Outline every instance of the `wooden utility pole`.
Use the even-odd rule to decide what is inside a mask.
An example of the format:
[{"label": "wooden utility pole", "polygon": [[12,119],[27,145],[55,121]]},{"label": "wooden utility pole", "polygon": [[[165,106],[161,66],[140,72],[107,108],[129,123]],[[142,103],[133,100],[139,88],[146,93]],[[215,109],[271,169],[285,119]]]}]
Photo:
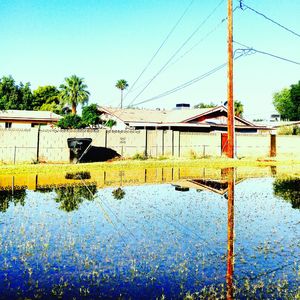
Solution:
[{"label": "wooden utility pole", "polygon": [[232,0],[228,0],[228,42],[227,40],[228,46],[228,66],[227,75],[228,79],[227,90],[227,116],[228,122],[227,120],[228,130],[228,149],[227,156],[230,158],[234,158],[234,147],[235,149],[234,140],[234,112],[233,89],[233,32],[232,9]]},{"label": "wooden utility pole", "polygon": [[234,299],[233,294],[234,296],[234,287],[233,283],[234,269],[234,198],[235,176],[235,168],[228,168],[228,195],[228,215],[227,232],[228,236],[227,245],[227,266],[226,279],[227,291],[227,295],[226,300],[230,300]]}]

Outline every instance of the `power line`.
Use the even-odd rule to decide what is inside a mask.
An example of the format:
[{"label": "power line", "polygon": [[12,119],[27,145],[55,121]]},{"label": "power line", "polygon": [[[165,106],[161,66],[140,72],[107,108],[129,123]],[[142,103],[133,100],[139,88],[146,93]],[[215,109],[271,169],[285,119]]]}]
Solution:
[{"label": "power line", "polygon": [[186,8],[185,10],[178,20],[172,28],[171,30],[163,41],[162,43],[151,58],[148,63],[144,68],[137,78],[134,82],[133,84],[126,94],[124,98],[125,101],[125,99],[130,92],[131,92],[135,85],[147,69],[151,64],[154,59],[157,55],[161,49],[170,37],[177,27],[187,12],[191,6],[193,4],[194,0],[192,0]]},{"label": "power line", "polygon": [[250,47],[241,43],[240,43],[236,41],[232,41],[235,43],[244,47],[245,47],[250,50],[256,53],[264,54],[265,55],[278,59],[291,63],[298,65],[300,65],[300,62],[295,61],[290,59],[279,56],[271,53],[259,50],[252,47]]},{"label": "power line", "polygon": [[[155,96],[140,102],[137,103],[133,106],[135,106],[155,100],[166,96],[176,92],[189,86],[213,74],[223,68],[227,65],[227,62],[226,62],[205,73],[186,82],[174,88]],[[247,49],[239,49],[238,50],[243,52],[238,56],[235,59],[235,60],[247,54],[246,53],[245,50],[250,51]]]},{"label": "power line", "polygon": [[[207,38],[219,28],[227,19],[227,17],[225,17],[210,31],[200,40],[196,43],[188,50],[183,54],[174,62],[166,68],[165,69],[165,70],[169,67],[175,64],[195,48]],[[237,5],[233,11],[233,13],[240,7],[238,6]]]},{"label": "power line", "polygon": [[[161,73],[162,73],[177,63],[189,53],[193,50],[200,44],[216,31],[227,19],[227,17],[225,17],[218,23],[204,36],[196,43],[180,56],[172,63],[167,66]],[[129,92],[133,92],[142,87],[143,85],[148,83],[151,79],[149,79],[135,89],[128,92],[127,95]],[[233,11],[234,12],[240,7],[238,6],[237,5]]]},{"label": "power line", "polygon": [[162,67],[151,79],[148,83],[138,94],[130,103],[129,106],[133,104],[133,103],[146,89],[153,81],[166,67],[172,60],[182,49],[191,39],[199,30],[208,20],[215,12],[218,8],[224,1],[225,0],[221,0],[218,4],[212,11],[200,24],[192,33],[182,44],[174,53],[169,59]]},{"label": "power line", "polygon": [[287,31],[298,37],[300,37],[300,34],[299,34],[283,25],[274,20],[270,18],[264,14],[254,9],[243,3],[243,0],[240,0],[240,7],[243,11],[243,7],[245,7],[250,10],[263,17],[269,21],[273,23]]}]

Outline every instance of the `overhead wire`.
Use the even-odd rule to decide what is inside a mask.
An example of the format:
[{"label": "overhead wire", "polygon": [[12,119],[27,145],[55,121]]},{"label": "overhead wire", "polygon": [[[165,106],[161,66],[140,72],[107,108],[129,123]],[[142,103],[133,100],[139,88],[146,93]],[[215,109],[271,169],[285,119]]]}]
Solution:
[{"label": "overhead wire", "polygon": [[[180,56],[173,62],[168,65],[161,73],[165,72],[169,68],[177,63],[189,53],[193,50],[200,44],[216,31],[227,19],[227,17],[225,17],[216,25],[204,36],[197,42],[185,52]],[[147,83],[152,79],[150,78],[138,87],[135,87],[137,88],[131,90],[130,92],[133,92],[137,90]],[[240,7],[238,6],[237,5],[233,11],[233,13]]]},{"label": "overhead wire", "polygon": [[244,10],[243,7],[247,7],[245,8],[248,9],[259,15],[263,17],[269,21],[273,23],[287,31],[298,37],[300,37],[300,34],[290,29],[285,26],[274,20],[262,13],[251,7],[247,5],[241,0],[240,1],[240,7],[243,11]]},{"label": "overhead wire", "polygon": [[[189,86],[213,74],[223,68],[227,65],[227,62],[226,62],[201,75],[194,78],[182,84],[181,84],[174,88],[155,96],[145,100],[139,102],[133,105],[134,106],[135,106],[149,102],[166,96],[176,92]],[[251,51],[247,49],[236,49],[240,51],[243,50],[243,52],[241,54],[234,58],[235,60],[245,55],[247,55],[246,54],[245,50],[249,52]]]},{"label": "overhead wire", "polygon": [[188,37],[181,45],[173,54],[167,61],[160,69],[151,79],[147,84],[134,98],[130,103],[129,106],[133,104],[135,101],[147,88],[160,74],[167,66],[173,59],[183,48],[192,38],[200,29],[209,19],[216,11],[221,5],[224,1],[225,0],[221,0],[218,4],[211,12],[197,27]]},{"label": "overhead wire", "polygon": [[[168,66],[165,69],[165,70],[169,68],[171,66],[175,64],[179,61],[189,53],[193,50],[201,43],[206,39],[220,27],[228,18],[229,17],[225,17],[210,31],[201,39],[196,43],[189,49],[185,52],[176,60]],[[240,7],[238,6],[236,6],[233,11],[233,13]]]},{"label": "overhead wire", "polygon": [[189,4],[186,8],[183,13],[172,28],[163,41],[151,58],[147,64],[134,82],[124,97],[124,101],[125,100],[127,96],[132,90],[141,77],[151,64],[157,55],[168,40],[182,20],[192,5],[194,1],[195,0],[191,0]]},{"label": "overhead wire", "polygon": [[241,43],[236,41],[232,41],[235,43],[241,46],[245,47],[250,50],[256,53],[259,53],[265,55],[281,60],[298,65],[300,65],[300,62],[295,61],[281,56],[277,55],[264,51],[259,50],[254,48]]}]

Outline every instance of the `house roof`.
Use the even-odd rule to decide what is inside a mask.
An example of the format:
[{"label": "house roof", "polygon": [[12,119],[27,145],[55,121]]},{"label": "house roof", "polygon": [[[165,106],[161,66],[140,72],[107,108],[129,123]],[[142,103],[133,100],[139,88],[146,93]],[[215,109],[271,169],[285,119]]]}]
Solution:
[{"label": "house roof", "polygon": [[127,109],[104,107],[99,107],[99,110],[107,113],[112,115],[126,123],[131,122],[154,123],[168,123],[172,122],[173,123],[182,122],[183,120],[204,112],[211,109],[200,109],[164,110],[139,109]]},{"label": "house roof", "polygon": [[42,121],[55,122],[62,118],[61,116],[57,114],[50,111],[42,111],[22,110],[0,110],[0,120],[12,120],[33,121]]},{"label": "house roof", "polygon": [[[223,106],[218,106],[213,108],[193,109],[184,109],[162,110],[140,109],[127,109],[104,107],[98,107],[99,111],[109,114],[119,119],[128,124],[141,123],[149,125],[154,124],[159,124],[180,123],[187,123],[191,124],[192,121],[200,117],[216,112],[227,112],[227,108]],[[248,121],[242,118],[235,116],[235,119],[239,121],[246,126],[255,127],[255,125]],[[200,124],[213,124],[213,118],[210,122],[204,121],[196,123]],[[221,123],[216,125],[222,125]]]}]

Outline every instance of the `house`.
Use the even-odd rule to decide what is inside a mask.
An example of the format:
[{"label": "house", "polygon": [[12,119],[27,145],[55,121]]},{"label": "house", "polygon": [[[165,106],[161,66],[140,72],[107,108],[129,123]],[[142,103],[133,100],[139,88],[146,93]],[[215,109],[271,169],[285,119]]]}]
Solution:
[{"label": "house", "polygon": [[[116,126],[113,128],[122,130],[127,129],[170,129],[180,131],[207,132],[227,132],[227,108],[223,105],[212,108],[197,109],[191,108],[167,110],[155,109],[157,110],[145,109],[126,109],[106,107],[98,107],[99,112],[103,120],[107,120],[112,119],[116,121]],[[256,125],[240,117],[235,116],[235,128],[236,132],[257,133],[262,130],[270,130],[265,126]]]},{"label": "house", "polygon": [[0,128],[17,128],[26,129],[37,126],[42,125],[46,125],[50,126],[58,122],[58,120],[62,117],[52,112],[48,111],[41,111],[19,110],[0,110]]}]

